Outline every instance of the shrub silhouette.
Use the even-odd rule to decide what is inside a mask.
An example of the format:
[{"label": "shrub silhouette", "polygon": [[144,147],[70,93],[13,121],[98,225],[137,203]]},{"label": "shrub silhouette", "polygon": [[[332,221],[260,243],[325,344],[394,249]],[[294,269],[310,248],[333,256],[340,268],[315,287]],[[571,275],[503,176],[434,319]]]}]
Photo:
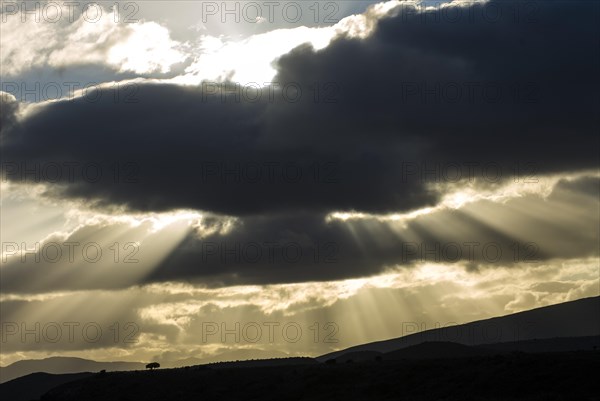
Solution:
[{"label": "shrub silhouette", "polygon": [[153,363],[150,363],[146,365],[146,369],[148,369],[152,370],[156,368],[159,368],[160,366],[160,364],[156,362],[151,362]]}]

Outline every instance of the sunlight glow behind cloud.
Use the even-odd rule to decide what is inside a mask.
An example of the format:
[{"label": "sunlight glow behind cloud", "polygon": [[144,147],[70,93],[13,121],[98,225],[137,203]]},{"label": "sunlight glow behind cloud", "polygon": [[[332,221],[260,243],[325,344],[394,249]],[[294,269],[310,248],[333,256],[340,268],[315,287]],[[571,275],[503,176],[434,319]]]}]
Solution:
[{"label": "sunlight glow behind cloud", "polygon": [[[108,12],[99,23],[22,24],[17,14],[1,25],[2,72],[11,78],[36,79],[37,71],[57,69],[56,75],[83,74],[83,67],[101,71],[99,89],[132,82],[147,90],[143,107],[97,103],[100,113],[82,101],[69,107],[66,99],[21,104],[12,94],[5,97],[20,110],[10,118],[33,127],[31,132],[8,131],[32,141],[17,149],[16,155],[44,155],[52,143],[60,143],[50,157],[60,159],[63,154],[78,156],[90,149],[75,146],[84,127],[95,134],[106,147],[90,156],[135,149],[157,169],[145,178],[154,185],[147,197],[143,184],[129,192],[112,186],[94,186],[99,191],[60,191],[62,184],[1,182],[2,241],[28,244],[72,240],[96,241],[106,249],[118,242],[139,245],[139,263],[123,266],[111,261],[90,265],[80,259],[69,265],[15,263],[32,251],[2,252],[3,291],[1,295],[3,319],[45,321],[96,320],[108,326],[113,321],[137,322],[142,330],[137,345],[85,344],[8,344],[0,363],[61,353],[105,360],[211,356],[236,349],[283,350],[290,355],[316,355],[359,343],[403,335],[402,322],[435,323],[481,319],[598,294],[600,266],[595,248],[598,198],[592,187],[600,176],[597,170],[566,166],[584,152],[583,146],[568,148],[575,158],[561,160],[527,183],[522,176],[488,183],[480,179],[426,184],[417,201],[404,208],[396,206],[411,194],[401,186],[387,198],[390,181],[377,181],[383,174],[396,173],[394,161],[412,153],[412,136],[419,136],[421,121],[402,118],[377,126],[370,139],[363,133],[378,122],[379,107],[385,108],[384,99],[362,119],[349,118],[352,111],[366,107],[359,98],[352,109],[314,108],[268,107],[269,114],[259,108],[237,119],[236,108],[195,107],[199,98],[182,96],[204,81],[232,81],[241,85],[267,85],[276,77],[278,59],[305,43],[317,52],[289,56],[290,64],[316,57],[314,73],[349,66],[355,50],[367,45],[390,50],[372,58],[376,64],[403,53],[375,88],[376,98],[397,73],[395,67],[409,65],[403,76],[421,65],[436,71],[439,41],[416,41],[417,35],[401,36],[419,44],[392,41],[393,30],[369,37],[382,17],[392,15],[398,7],[422,3],[393,0],[371,6],[365,13],[348,16],[332,26],[301,26],[242,36],[232,24],[226,34],[210,34],[204,29],[182,39],[160,22],[142,20],[134,25],[113,24],[114,13]],[[344,167],[358,161],[358,175],[365,172],[364,184],[327,194],[311,190],[279,199],[281,188],[250,186],[230,197],[230,209],[221,209],[221,190],[203,186],[191,169],[177,168],[178,143],[186,143],[191,167],[216,153],[226,159],[239,148],[242,155],[257,136],[267,148],[303,146],[327,156],[341,149],[352,156],[341,163]],[[340,343],[258,344],[199,343],[199,327],[205,322],[297,322],[308,328],[314,322],[339,324]],[[229,262],[226,257],[206,264],[206,237],[213,245],[227,244],[230,250],[249,241],[308,243],[337,240],[351,251],[337,265]],[[459,259],[456,263],[399,258],[398,248],[407,243],[467,241],[484,239],[541,244],[540,260],[522,262],[510,257],[495,264]],[[443,134],[456,115],[444,115],[436,129],[423,135],[424,147],[445,148],[439,137],[456,139],[456,147],[462,146],[461,138]],[[130,129],[98,129],[114,112]],[[452,133],[473,126],[472,114],[468,112]],[[280,76],[301,76],[301,71],[281,65]],[[274,213],[272,209],[300,199],[303,204]],[[365,63],[367,74],[378,75],[380,65]],[[75,113],[83,111],[93,116],[80,125]],[[461,0],[440,7],[470,6],[474,2]],[[492,158],[509,148],[496,143],[500,152],[481,153]],[[312,209],[304,204],[315,199],[324,207]],[[157,140],[145,149],[137,138]],[[195,152],[216,143],[213,154]],[[215,193],[219,197],[215,203],[201,203]],[[422,65],[416,62],[419,51],[427,56]],[[310,124],[317,128],[314,140],[308,134]],[[281,158],[295,159],[296,154],[281,152]],[[351,47],[336,40],[354,38]],[[495,77],[494,62],[485,76]],[[263,208],[250,210],[239,207],[254,204]],[[455,54],[469,53],[460,44]],[[479,134],[474,127],[465,141]],[[264,195],[253,200],[244,198],[257,193]],[[350,74],[350,83],[363,82]],[[365,189],[371,181],[382,184]],[[486,61],[474,57],[472,65]],[[222,121],[235,123],[223,129]],[[120,145],[126,136],[130,147]],[[426,198],[428,191],[440,197]],[[178,114],[178,108],[193,112]],[[175,197],[173,189],[184,189]]]}]

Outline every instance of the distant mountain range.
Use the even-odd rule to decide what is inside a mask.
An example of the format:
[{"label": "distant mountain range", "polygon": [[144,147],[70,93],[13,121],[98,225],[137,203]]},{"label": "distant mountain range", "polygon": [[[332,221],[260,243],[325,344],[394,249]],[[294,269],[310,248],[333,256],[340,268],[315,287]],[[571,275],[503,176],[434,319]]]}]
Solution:
[{"label": "distant mountain range", "polygon": [[585,337],[573,337],[501,343],[472,346],[450,342],[426,342],[385,353],[374,351],[351,351],[333,356],[324,362],[335,360],[337,362],[352,362],[386,360],[417,360],[472,357],[498,355],[517,352],[524,352],[533,354],[540,353],[566,352],[573,351],[591,351],[598,350],[600,355],[600,336],[589,336]]},{"label": "distant mountain range", "polygon": [[[84,372],[98,372],[105,369],[107,372],[116,371],[122,371],[141,370],[145,369],[146,363],[138,362],[99,362],[91,360],[73,357],[52,357],[38,360],[21,360],[5,367],[0,367],[0,384],[33,373],[41,372],[53,374],[64,374]],[[246,349],[242,349],[222,353],[208,358],[197,358],[193,357],[176,361],[160,362],[162,368],[172,368],[197,365],[230,361],[255,360],[260,359],[285,358],[289,355],[283,352]]]},{"label": "distant mountain range", "polygon": [[[306,370],[320,362],[339,364],[353,362],[378,362],[478,358],[495,355],[509,355],[517,351],[533,354],[600,350],[600,296],[535,309],[510,315],[449,327],[430,330],[394,339],[364,344],[313,358],[279,358],[279,354],[256,350],[237,350],[206,359],[191,358],[174,362],[179,366],[190,366],[204,364],[202,368],[211,370],[249,367],[256,368],[271,368],[296,366]],[[39,360],[22,360],[0,369],[0,397],[16,401],[36,399],[54,387],[93,375],[85,372],[145,370],[145,364],[133,362],[99,362],[78,358],[55,357]],[[147,372],[137,372],[139,376]],[[227,360],[236,362],[221,362]]]},{"label": "distant mountain range", "polygon": [[146,364],[135,362],[99,362],[80,358],[70,357],[51,357],[38,360],[21,360],[5,367],[0,367],[0,383],[4,383],[13,379],[33,373],[40,372],[55,374],[61,374],[85,372],[98,372],[102,370],[111,371],[124,371],[144,369]]},{"label": "distant mountain range", "polygon": [[[586,337],[600,336],[600,297],[591,297],[578,300],[539,308],[504,316],[457,325],[428,330],[397,338],[364,344],[326,354],[316,358],[322,362],[351,352],[374,351],[382,354],[426,342],[449,342],[466,345],[496,344],[497,349],[504,347],[511,349],[518,347],[536,347],[526,342],[535,340],[559,338]],[[566,348],[572,348],[572,340],[567,340],[565,344]],[[507,344],[503,346],[498,343]]]}]

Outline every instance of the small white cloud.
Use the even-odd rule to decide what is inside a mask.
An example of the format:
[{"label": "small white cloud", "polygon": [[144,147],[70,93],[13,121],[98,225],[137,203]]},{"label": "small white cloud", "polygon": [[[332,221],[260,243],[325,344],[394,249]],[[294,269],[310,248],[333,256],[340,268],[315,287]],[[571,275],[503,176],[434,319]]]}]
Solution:
[{"label": "small white cloud", "polygon": [[181,47],[185,45],[171,39],[168,30],[155,22],[143,22],[133,23],[115,22],[114,11],[104,13],[97,22],[86,21],[82,16],[70,23],[65,17],[56,23],[44,22],[36,22],[33,17],[22,22],[20,14],[8,15],[0,28],[1,67],[4,75],[15,76],[32,68],[49,66],[55,68],[62,68],[75,65],[92,64],[106,65],[120,72],[130,71],[140,74],[155,72],[168,72],[171,65],[185,60],[186,56]]}]

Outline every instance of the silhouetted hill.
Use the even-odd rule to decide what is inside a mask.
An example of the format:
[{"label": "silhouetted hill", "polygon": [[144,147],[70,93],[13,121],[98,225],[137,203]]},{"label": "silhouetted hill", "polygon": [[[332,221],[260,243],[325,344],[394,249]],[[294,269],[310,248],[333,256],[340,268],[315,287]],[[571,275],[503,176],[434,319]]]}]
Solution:
[{"label": "silhouetted hill", "polygon": [[346,353],[335,358],[336,362],[340,363],[347,362],[372,361],[374,361],[377,357],[382,355],[381,353],[373,351],[358,351],[356,352],[352,352]]},{"label": "silhouetted hill", "polygon": [[93,373],[81,373],[63,374],[57,375],[45,373],[33,373],[28,375],[0,384],[0,396],[2,400],[21,401],[38,400],[44,393],[53,388],[65,383],[91,376]]},{"label": "silhouetted hill", "polygon": [[508,351],[512,352],[516,351],[532,353],[553,352],[581,351],[600,350],[600,336],[586,336],[584,337],[572,337],[562,338],[538,339],[523,341],[488,344],[477,346],[488,350],[499,351]]},{"label": "silhouetted hill", "polygon": [[200,362],[196,364],[205,364],[223,362],[227,362],[247,360],[261,360],[281,358],[287,358],[288,354],[276,351],[268,351],[256,349],[240,349],[221,353],[212,357],[202,358],[196,358]]},{"label": "silhouetted hill", "polygon": [[374,351],[363,351],[343,353],[335,358],[336,362],[359,361],[374,361],[379,357],[385,360],[418,359],[459,358],[503,354],[513,352],[539,353],[600,350],[600,336],[556,338],[549,339],[489,344],[474,346],[468,346],[463,344],[448,342],[426,342],[404,348],[384,354]]},{"label": "silhouetted hill", "polygon": [[204,358],[192,357],[176,360],[162,360],[159,358],[152,358],[158,360],[163,368],[175,368],[189,366],[222,362],[226,362],[246,360],[259,360],[282,358],[286,358],[290,356],[286,353],[272,350],[248,349],[240,349],[238,350],[228,351]]},{"label": "silhouetted hill", "polygon": [[580,401],[598,400],[600,384],[596,376],[600,368],[600,352],[581,352],[537,354],[511,353],[502,355],[420,360],[389,360],[331,364],[289,365],[265,367],[213,369],[205,366],[192,368],[107,373],[71,382],[52,389],[42,397],[42,401],[77,401],[136,400],[153,401],[182,400],[304,400],[384,401],[389,400],[424,401],[466,401],[470,400],[487,401]]},{"label": "silhouetted hill", "polygon": [[0,367],[0,384],[19,377],[38,372],[42,372],[56,374],[87,372],[97,372],[102,370],[111,371],[122,371],[144,369],[146,364],[134,362],[99,362],[80,358],[68,357],[52,357],[39,360],[21,360],[5,367]]},{"label": "silhouetted hill", "polygon": [[397,338],[364,344],[320,356],[316,359],[322,362],[350,352],[363,351],[373,351],[385,353],[426,342],[452,342],[467,345],[479,345],[483,344],[517,342],[539,339],[546,339],[562,337],[600,336],[600,297],[592,297],[569,302],[548,306],[509,315],[457,325],[428,330]]},{"label": "silhouetted hill", "polygon": [[478,348],[456,343],[446,342],[426,342],[420,344],[383,354],[382,358],[386,360],[419,359],[461,358],[481,356],[497,354],[501,352],[494,351],[483,348]]},{"label": "silhouetted hill", "polygon": [[318,364],[319,362],[315,359],[307,357],[292,357],[288,358],[261,359],[249,360],[244,360],[220,362],[213,363],[206,365],[201,365],[199,366],[216,369],[240,367],[240,368],[249,367],[268,367],[279,366],[302,365]]},{"label": "silhouetted hill", "polygon": [[[379,365],[398,367],[405,363],[427,363],[431,360],[432,366],[454,364],[462,367],[465,360],[481,364],[484,369],[490,364],[505,363],[509,366],[522,361],[537,363],[541,360],[550,360],[555,359],[568,363],[578,360],[588,360],[596,364],[600,359],[600,351],[592,351],[600,339],[600,337],[579,337],[577,338],[560,338],[509,343],[489,344],[482,346],[468,346],[461,344],[445,342],[427,342],[383,354],[369,351],[352,352],[338,357],[335,364],[358,364],[367,369],[378,369]],[[240,373],[230,373],[237,370],[268,369],[264,372],[271,372],[271,368],[278,368],[285,372],[291,369],[293,377],[300,371],[319,365],[331,365],[331,359],[324,364],[319,364],[314,358],[278,358],[276,359],[222,362],[176,369],[166,369],[154,372],[137,371],[133,372],[115,372],[94,375],[95,380],[103,380],[110,375],[127,380],[133,380],[133,385],[139,380],[151,379],[161,381],[166,380],[165,385],[171,385],[171,381],[177,382],[180,378],[175,376],[187,377],[193,381],[195,373],[190,376],[189,372],[222,371],[224,375],[244,375]],[[54,375],[40,373],[26,376],[0,385],[0,395],[3,399],[30,400],[59,385],[81,379],[76,374]],[[186,397],[197,396],[196,390],[192,383],[188,383],[182,393]],[[580,349],[585,351],[573,352],[552,353],[543,351],[559,349]],[[523,374],[532,374],[537,378],[538,372],[523,372]],[[526,355],[523,350],[542,355]],[[260,378],[252,384],[258,385],[264,378]],[[82,377],[90,377],[92,373],[84,373]],[[204,383],[209,387],[220,385]],[[80,385],[87,386],[92,382],[86,382]],[[17,398],[13,395],[25,394]],[[282,399],[286,399],[284,394],[280,394]],[[343,377],[336,380],[343,381]]]}]

